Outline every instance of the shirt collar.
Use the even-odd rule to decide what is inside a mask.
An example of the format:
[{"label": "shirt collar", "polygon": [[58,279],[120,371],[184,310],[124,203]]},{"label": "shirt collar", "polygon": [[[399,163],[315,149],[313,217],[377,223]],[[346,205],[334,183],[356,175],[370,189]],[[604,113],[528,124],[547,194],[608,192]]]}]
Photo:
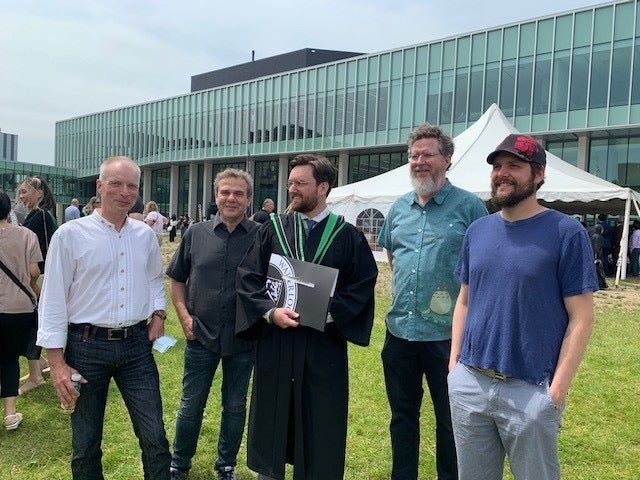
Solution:
[{"label": "shirt collar", "polygon": [[327,217],[329,216],[330,212],[329,206],[328,208],[327,206],[324,210],[314,217],[311,218],[304,214],[301,214],[303,220],[305,219],[309,219],[309,218],[313,220],[317,223],[319,223]]},{"label": "shirt collar", "polygon": [[[249,231],[251,227],[254,222],[248,219],[245,215],[241,222],[237,225],[242,227],[245,231]],[[211,219],[213,229],[215,230],[220,224],[224,225],[224,224],[220,217],[219,213],[218,212],[212,220]],[[225,227],[226,229],[226,224]]]},{"label": "shirt collar", "polygon": [[[95,209],[92,214],[88,216],[91,219],[116,231],[115,224],[109,221],[105,218]],[[125,221],[121,230],[130,227],[130,222],[135,221],[140,221],[138,220],[134,220],[128,217],[126,217]]]}]

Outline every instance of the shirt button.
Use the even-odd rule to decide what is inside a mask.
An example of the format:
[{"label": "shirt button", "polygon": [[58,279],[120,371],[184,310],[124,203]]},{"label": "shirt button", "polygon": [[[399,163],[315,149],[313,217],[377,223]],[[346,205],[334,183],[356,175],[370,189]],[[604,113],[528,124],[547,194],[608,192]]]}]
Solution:
[{"label": "shirt button", "polygon": [[411,291],[409,293],[410,295],[414,295],[412,294],[415,292]]},{"label": "shirt button", "polygon": [[120,255],[123,256],[124,256],[124,252],[121,252]]},{"label": "shirt button", "polygon": [[411,270],[412,273],[416,273],[416,270],[414,269]]},{"label": "shirt button", "polygon": [[119,307],[122,308],[125,306],[122,304],[121,303]]},{"label": "shirt button", "polygon": [[120,290],[123,291],[124,291],[124,287],[121,287]]}]

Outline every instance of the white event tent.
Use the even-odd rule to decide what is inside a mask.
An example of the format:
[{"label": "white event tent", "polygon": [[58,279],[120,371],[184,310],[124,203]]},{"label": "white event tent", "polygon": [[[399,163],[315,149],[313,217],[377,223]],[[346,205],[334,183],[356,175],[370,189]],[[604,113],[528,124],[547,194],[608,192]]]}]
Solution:
[{"label": "white event tent", "polygon": [[[640,194],[627,187],[622,187],[599,178],[564,161],[547,151],[547,161],[545,183],[537,193],[540,202],[546,206],[571,214],[598,213],[624,215],[626,221],[621,246],[621,257],[626,265],[629,218],[633,202],[636,213],[640,215]],[[509,134],[518,132],[494,103],[472,126],[454,138],[455,150],[447,177],[455,185],[475,193],[486,202],[490,199],[490,167],[486,162],[487,155]],[[412,189],[409,174],[409,165],[405,164],[393,170],[365,180],[332,189],[327,201],[333,212],[344,215],[347,221],[356,225],[358,216],[369,209],[374,209],[386,216],[395,199]],[[625,278],[626,270],[618,268],[617,281],[620,277]]]}]

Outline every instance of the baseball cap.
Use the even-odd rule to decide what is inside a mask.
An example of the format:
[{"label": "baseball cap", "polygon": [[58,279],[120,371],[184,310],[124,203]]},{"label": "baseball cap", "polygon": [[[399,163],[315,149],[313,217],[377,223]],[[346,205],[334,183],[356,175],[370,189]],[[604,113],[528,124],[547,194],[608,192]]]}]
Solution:
[{"label": "baseball cap", "polygon": [[497,156],[503,152],[511,154],[524,161],[535,163],[544,166],[546,165],[546,152],[541,146],[533,137],[521,134],[510,134],[500,143],[493,152],[488,155],[487,159],[487,163],[492,164]]}]

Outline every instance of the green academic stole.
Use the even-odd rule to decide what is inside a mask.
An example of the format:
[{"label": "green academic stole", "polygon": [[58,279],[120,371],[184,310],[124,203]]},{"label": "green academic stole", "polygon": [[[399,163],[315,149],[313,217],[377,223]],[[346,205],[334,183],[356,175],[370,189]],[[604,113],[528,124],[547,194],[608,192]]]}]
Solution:
[{"label": "green academic stole", "polygon": [[[304,246],[304,227],[302,217],[297,211],[294,215],[294,230],[295,252],[293,251],[285,234],[280,216],[273,213],[270,214],[270,219],[273,225],[279,243],[285,255],[289,257],[305,261]],[[330,212],[323,230],[320,242],[313,257],[312,263],[321,263],[328,249],[338,234],[346,224],[343,217]]]}]

